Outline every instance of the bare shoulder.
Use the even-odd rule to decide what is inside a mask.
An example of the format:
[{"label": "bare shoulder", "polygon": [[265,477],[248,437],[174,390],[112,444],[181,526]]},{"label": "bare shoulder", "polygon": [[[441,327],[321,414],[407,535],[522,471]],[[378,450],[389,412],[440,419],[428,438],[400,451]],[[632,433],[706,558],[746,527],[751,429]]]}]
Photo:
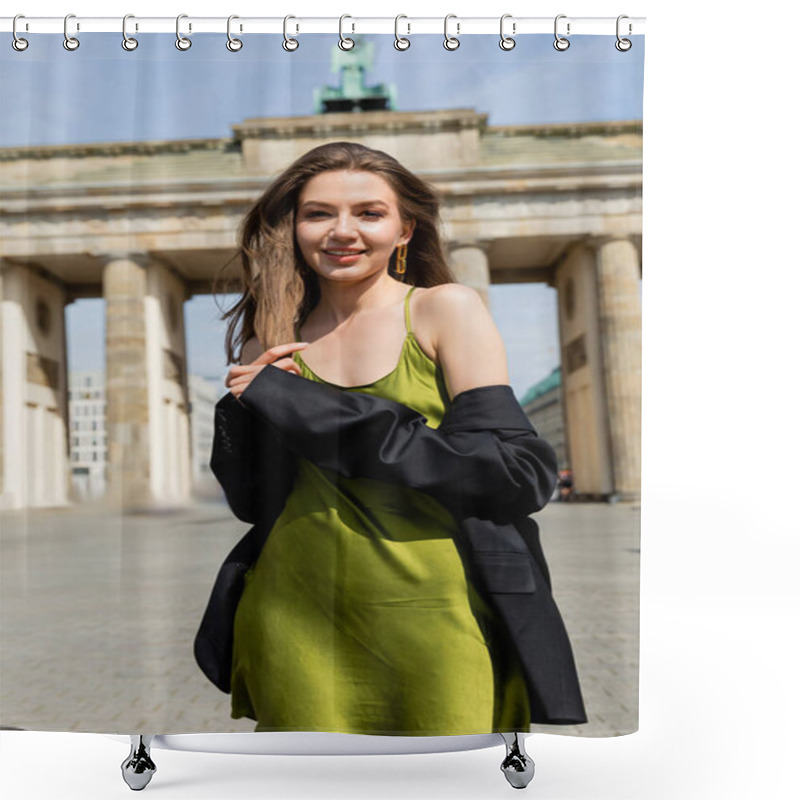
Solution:
[{"label": "bare shoulder", "polygon": [[415,290],[415,294],[419,294],[417,316],[421,324],[421,331],[434,350],[438,350],[438,346],[446,330],[455,326],[460,327],[465,321],[481,327],[493,323],[488,309],[479,292],[468,286],[456,283],[447,283]]},{"label": "bare shoulder", "polygon": [[469,286],[458,283],[445,283],[429,287],[421,287],[416,290],[425,294],[429,302],[438,303],[468,302],[470,297],[480,299],[479,293],[474,289]]},{"label": "bare shoulder", "polygon": [[452,309],[457,310],[479,303],[484,304],[478,291],[467,285],[456,283],[446,283],[426,288],[424,292],[428,303],[438,310]]},{"label": "bare shoulder", "polygon": [[451,397],[462,391],[478,386],[509,383],[505,346],[490,311],[481,294],[473,288],[460,284],[451,283],[430,287],[421,293],[418,317],[423,324],[424,330],[435,353],[437,362],[443,369]]}]

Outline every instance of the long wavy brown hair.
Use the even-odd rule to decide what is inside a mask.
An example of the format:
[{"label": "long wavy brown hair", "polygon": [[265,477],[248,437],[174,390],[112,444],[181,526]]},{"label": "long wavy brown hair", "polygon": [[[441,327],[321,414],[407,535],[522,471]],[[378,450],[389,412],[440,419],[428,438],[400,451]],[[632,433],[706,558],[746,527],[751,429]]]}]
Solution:
[{"label": "long wavy brown hair", "polygon": [[[226,267],[238,262],[241,297],[219,318],[228,320],[225,347],[228,364],[240,362],[243,344],[255,335],[266,346],[293,341],[295,324],[301,326],[320,298],[319,279],[304,260],[295,237],[295,215],[298,198],[308,180],[324,171],[337,170],[369,171],[383,177],[395,192],[400,215],[404,223],[416,220],[413,235],[408,245],[406,271],[402,277],[403,282],[423,287],[456,282],[446,260],[440,236],[440,197],[434,187],[415,175],[389,154],[354,142],[340,141],[316,146],[297,159],[273,180],[245,217],[239,229],[237,252],[215,278],[213,292],[217,295]],[[390,259],[389,269],[395,269],[396,251]]]}]

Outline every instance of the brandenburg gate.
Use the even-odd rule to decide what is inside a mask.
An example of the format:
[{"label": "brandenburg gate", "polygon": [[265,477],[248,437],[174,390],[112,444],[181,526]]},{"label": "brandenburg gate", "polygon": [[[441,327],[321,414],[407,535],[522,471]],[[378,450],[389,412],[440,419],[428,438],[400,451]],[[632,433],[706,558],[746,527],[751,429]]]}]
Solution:
[{"label": "brandenburg gate", "polygon": [[237,224],[274,175],[310,148],[328,141],[351,140],[388,152],[436,186],[443,199],[443,221],[450,262],[458,281],[476,288],[487,301],[490,283],[544,282],[558,291],[563,401],[571,468],[576,491],[636,499],[640,492],[641,368],[641,122],[490,127],[487,114],[461,108],[428,112],[386,110],[243,120],[225,138],[3,148],[0,152],[1,208],[0,299],[2,303],[0,377],[0,504],[11,509],[69,504],[69,443],[65,306],[79,298],[105,298],[107,487],[109,501],[127,509],[177,505],[190,501],[190,428],[183,305],[192,295],[210,293],[215,274],[235,255]]}]

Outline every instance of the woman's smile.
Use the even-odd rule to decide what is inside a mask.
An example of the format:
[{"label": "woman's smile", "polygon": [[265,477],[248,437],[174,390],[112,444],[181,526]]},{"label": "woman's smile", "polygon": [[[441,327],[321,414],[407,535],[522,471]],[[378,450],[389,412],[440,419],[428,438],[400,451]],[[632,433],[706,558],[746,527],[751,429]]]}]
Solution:
[{"label": "woman's smile", "polygon": [[337,263],[353,263],[362,255],[367,252],[364,250],[360,250],[340,249],[327,249],[322,251],[324,256]]}]

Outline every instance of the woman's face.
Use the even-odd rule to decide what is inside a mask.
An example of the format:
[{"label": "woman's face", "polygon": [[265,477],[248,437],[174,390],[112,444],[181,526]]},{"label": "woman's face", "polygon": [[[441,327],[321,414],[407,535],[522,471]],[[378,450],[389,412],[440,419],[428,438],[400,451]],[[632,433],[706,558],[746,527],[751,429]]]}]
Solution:
[{"label": "woman's face", "polygon": [[[383,178],[371,172],[342,170],[320,173],[307,182],[299,195],[295,220],[295,233],[299,247],[306,262],[322,279],[348,281],[386,270],[391,255],[398,244],[409,241],[414,224],[404,225],[401,219],[394,190]],[[350,255],[336,255],[341,251],[348,251]]]}]

